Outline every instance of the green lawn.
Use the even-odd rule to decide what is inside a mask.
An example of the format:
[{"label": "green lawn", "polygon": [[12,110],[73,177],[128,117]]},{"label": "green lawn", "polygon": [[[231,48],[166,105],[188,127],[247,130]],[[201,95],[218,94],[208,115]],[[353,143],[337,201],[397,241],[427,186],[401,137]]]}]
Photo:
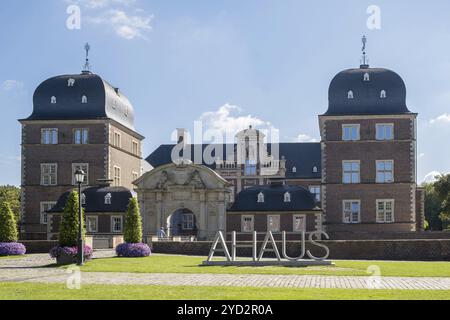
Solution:
[{"label": "green lawn", "polygon": [[25,255],[20,255],[22,256],[0,256],[0,259],[20,259],[25,257]]},{"label": "green lawn", "polygon": [[119,258],[95,259],[87,263],[82,269],[82,271],[91,272],[120,272],[143,273],[198,273],[221,274],[280,274],[287,275],[291,274],[330,275],[357,275],[365,276],[369,274],[366,271],[369,266],[375,265],[380,268],[382,276],[434,277],[450,277],[450,262],[401,262],[379,261],[336,261],[336,265],[332,267],[316,267],[300,268],[278,267],[221,267],[217,266],[209,267],[205,267],[199,266],[206,258],[198,257],[159,255],[155,255],[147,258]]},{"label": "green lawn", "polygon": [[146,286],[90,285],[83,286],[80,290],[70,290],[61,284],[6,283],[0,283],[0,300],[187,300],[278,300],[400,300],[450,300],[450,291],[394,290],[357,290],[335,289],[299,289],[261,288],[213,287],[162,286]]}]

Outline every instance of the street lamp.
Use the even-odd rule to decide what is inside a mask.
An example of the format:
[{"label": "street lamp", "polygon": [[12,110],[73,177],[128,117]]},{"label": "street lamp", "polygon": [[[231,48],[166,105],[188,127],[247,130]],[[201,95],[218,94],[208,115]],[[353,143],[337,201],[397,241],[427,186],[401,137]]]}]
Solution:
[{"label": "street lamp", "polygon": [[78,185],[79,208],[78,216],[79,218],[79,222],[78,239],[77,243],[78,249],[78,261],[77,265],[81,267],[84,263],[84,254],[83,233],[82,235],[83,229],[83,222],[82,207],[81,186],[84,181],[85,177],[85,172],[82,170],[76,170],[75,174],[75,180]]}]

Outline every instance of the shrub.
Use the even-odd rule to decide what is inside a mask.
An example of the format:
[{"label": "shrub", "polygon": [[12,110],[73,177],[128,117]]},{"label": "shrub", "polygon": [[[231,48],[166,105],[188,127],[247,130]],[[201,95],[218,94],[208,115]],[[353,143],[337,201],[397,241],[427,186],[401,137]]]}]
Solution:
[{"label": "shrub", "polygon": [[2,202],[0,205],[0,242],[7,243],[13,243],[18,241],[18,233],[17,226],[14,215],[10,207],[8,202]]},{"label": "shrub", "polygon": [[[75,247],[63,247],[59,246],[52,248],[50,251],[50,256],[53,258],[58,258],[62,255],[69,256],[73,258],[73,262],[74,264],[77,260],[78,254],[78,249],[75,245]],[[93,257],[93,252],[92,248],[86,245],[84,247],[84,256],[85,260],[89,260]]]},{"label": "shrub", "polygon": [[[77,192],[73,191],[70,194],[63,212],[59,236],[59,241],[60,247],[75,247],[77,246],[79,223],[78,213],[79,207],[79,197]],[[84,240],[85,235],[85,231],[84,218],[82,219],[83,229],[82,235]],[[83,218],[84,216],[84,209],[83,211]]]},{"label": "shrub", "polygon": [[0,243],[0,256],[8,256],[23,255],[26,253],[26,249],[24,245],[20,243],[13,242],[10,242],[6,243]]},{"label": "shrub", "polygon": [[119,257],[147,257],[151,255],[151,251],[149,246],[147,244],[139,243],[125,243],[118,245],[116,248],[116,252]]},{"label": "shrub", "polygon": [[126,243],[142,243],[142,220],[139,209],[138,202],[136,198],[131,198],[128,205],[125,217],[124,228],[124,239]]}]

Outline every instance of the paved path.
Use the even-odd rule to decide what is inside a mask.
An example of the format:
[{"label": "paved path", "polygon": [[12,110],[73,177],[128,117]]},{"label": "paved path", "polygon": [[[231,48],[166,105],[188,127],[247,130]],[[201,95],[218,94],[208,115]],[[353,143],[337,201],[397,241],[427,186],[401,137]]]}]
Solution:
[{"label": "paved path", "polygon": [[[423,278],[401,277],[383,277],[379,278],[355,276],[327,276],[305,275],[242,275],[220,274],[150,274],[128,273],[103,273],[81,272],[81,284],[134,285],[152,285],[217,286],[287,288],[333,288],[356,289],[393,289],[414,290],[418,289],[429,290],[450,290],[450,278]],[[62,283],[66,283],[71,274],[66,270],[59,268],[48,268],[44,267],[54,262],[46,255],[32,255],[22,259],[0,259],[0,282]],[[111,252],[102,252],[95,255],[104,257],[111,256]]]}]

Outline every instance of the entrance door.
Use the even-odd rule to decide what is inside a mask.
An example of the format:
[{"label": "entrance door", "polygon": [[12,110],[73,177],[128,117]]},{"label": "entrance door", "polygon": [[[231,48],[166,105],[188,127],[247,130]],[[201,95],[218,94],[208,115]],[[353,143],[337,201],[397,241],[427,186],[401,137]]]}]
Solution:
[{"label": "entrance door", "polygon": [[197,236],[198,231],[197,227],[196,218],[194,213],[188,209],[179,209],[170,216],[168,220],[168,224],[167,228],[169,236]]}]

